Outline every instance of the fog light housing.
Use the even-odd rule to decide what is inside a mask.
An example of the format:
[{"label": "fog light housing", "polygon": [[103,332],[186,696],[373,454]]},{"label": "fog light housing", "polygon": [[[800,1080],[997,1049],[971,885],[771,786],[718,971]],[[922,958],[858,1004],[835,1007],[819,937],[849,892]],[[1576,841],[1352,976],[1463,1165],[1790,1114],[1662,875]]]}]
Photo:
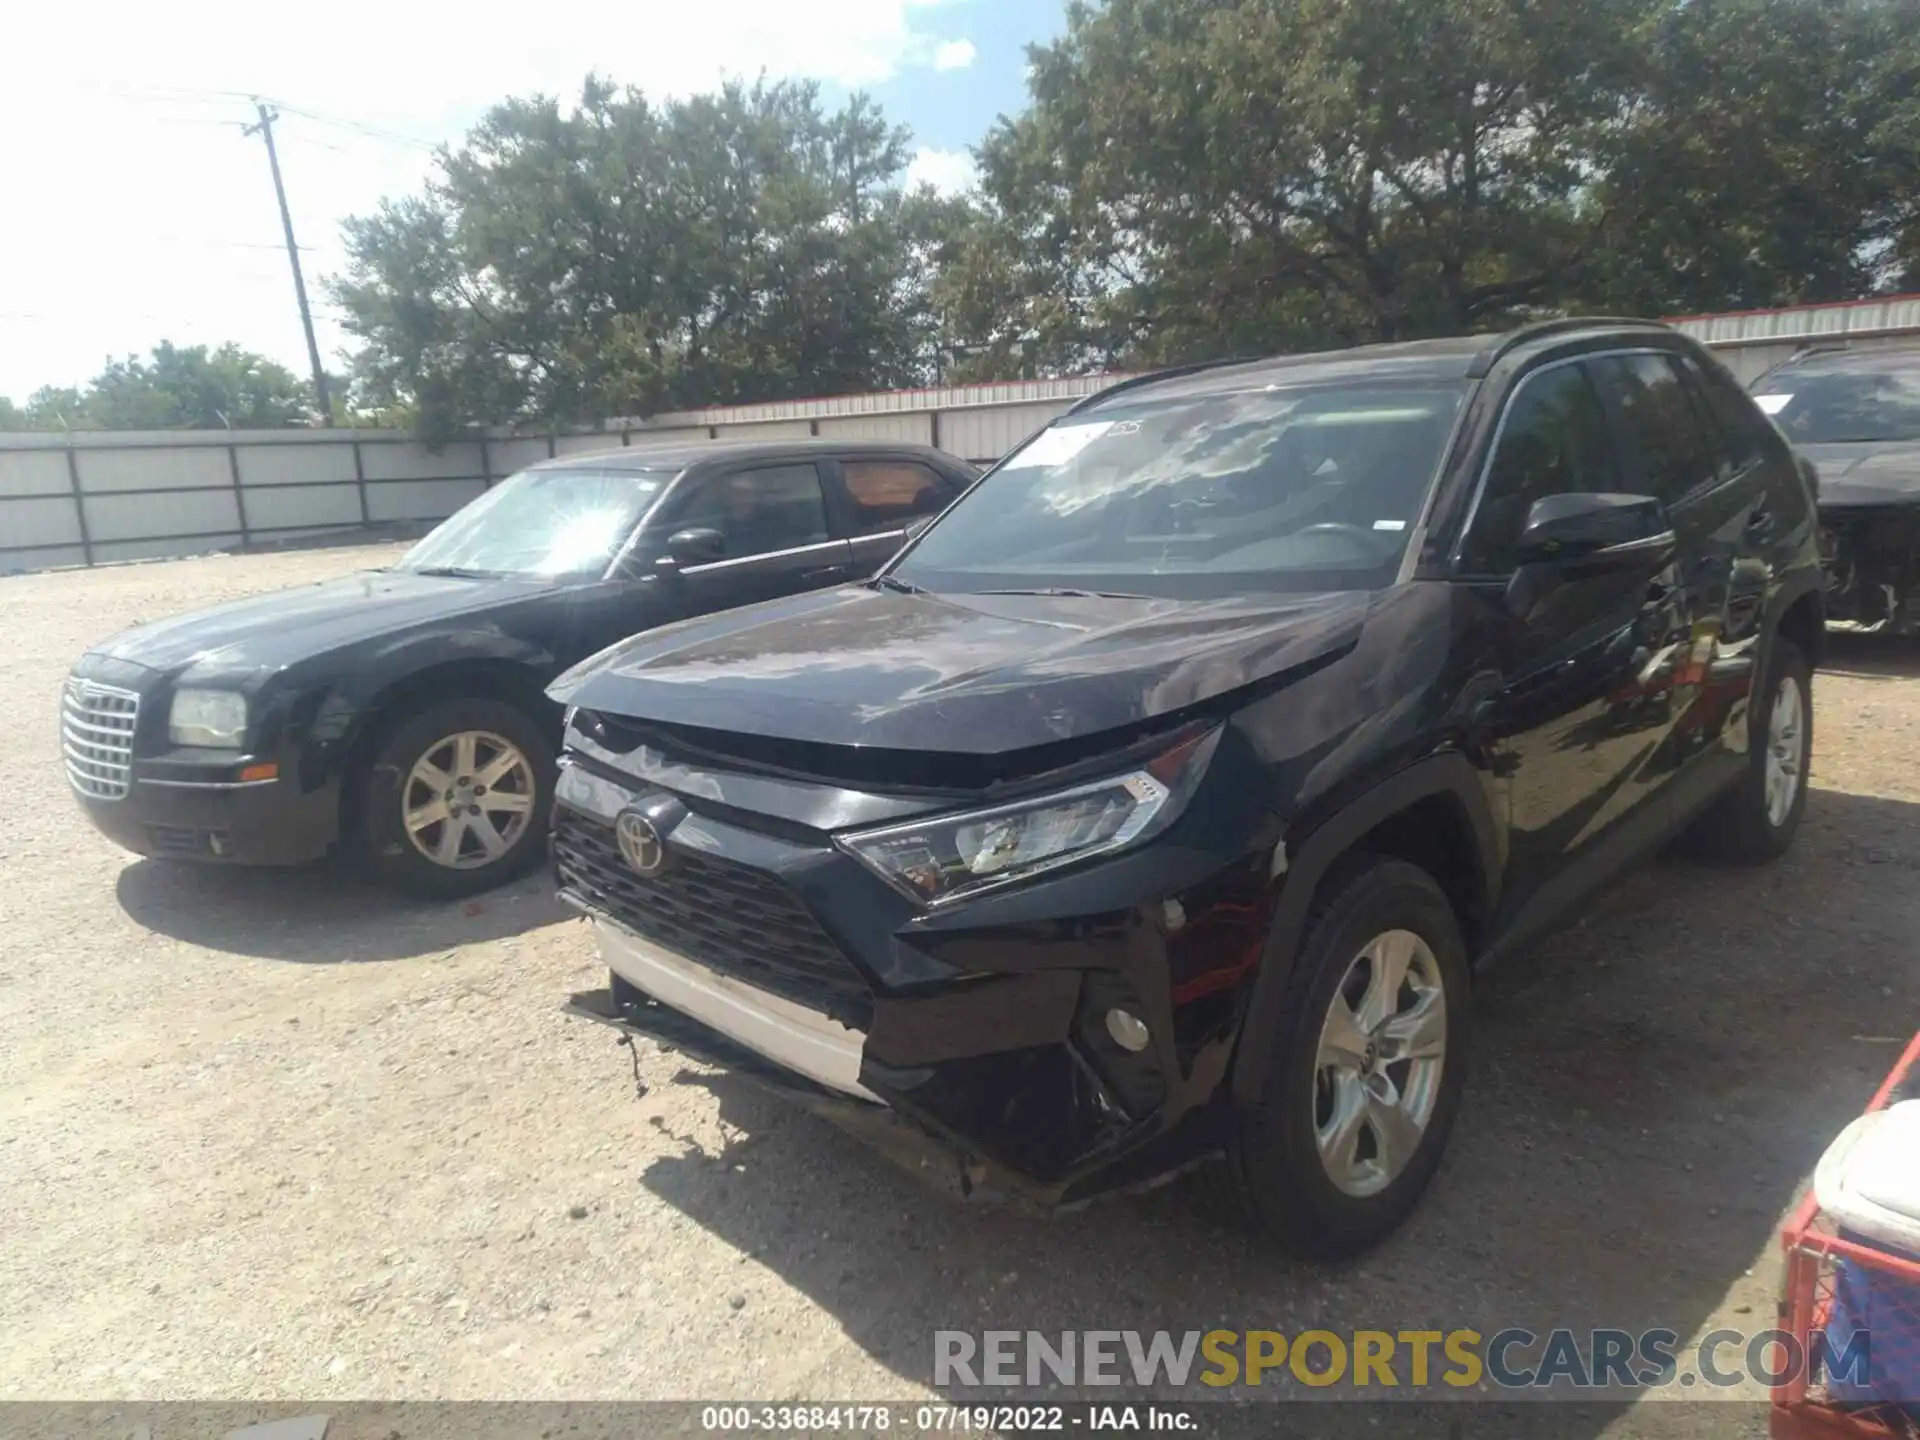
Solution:
[{"label": "fog light housing", "polygon": [[1143,1052],[1150,1043],[1150,1033],[1145,1023],[1130,1012],[1116,1007],[1107,1011],[1105,1018],[1105,1025],[1109,1035],[1118,1046],[1131,1053]]}]

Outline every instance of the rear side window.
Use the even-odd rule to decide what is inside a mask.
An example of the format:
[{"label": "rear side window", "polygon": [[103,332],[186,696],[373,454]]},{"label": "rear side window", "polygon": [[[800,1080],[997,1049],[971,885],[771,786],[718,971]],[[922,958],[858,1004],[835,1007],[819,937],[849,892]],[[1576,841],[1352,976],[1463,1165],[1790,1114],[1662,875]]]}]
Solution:
[{"label": "rear side window", "polygon": [[1731,376],[1717,364],[1704,364],[1688,358],[1683,365],[1707,414],[1718,432],[1717,439],[1721,448],[1721,475],[1726,476],[1738,473],[1763,459],[1766,452],[1765,439],[1770,427],[1755,403]]},{"label": "rear side window", "polygon": [[1572,493],[1609,493],[1620,489],[1618,468],[1603,407],[1584,365],[1565,363],[1525,379],[1511,401],[1498,436],[1482,493],[1461,553],[1463,569],[1472,574],[1505,575],[1516,569],[1518,540],[1534,503],[1550,496]]},{"label": "rear side window", "polygon": [[854,506],[854,533],[860,536],[902,527],[918,518],[939,513],[952,497],[953,488],[929,466],[907,459],[842,459],[841,468],[847,491]]},{"label": "rear side window", "polygon": [[1717,475],[1717,456],[1675,364],[1664,355],[1603,356],[1593,362],[1596,375],[1613,387],[1624,425],[1644,464],[1649,494],[1669,505]]}]

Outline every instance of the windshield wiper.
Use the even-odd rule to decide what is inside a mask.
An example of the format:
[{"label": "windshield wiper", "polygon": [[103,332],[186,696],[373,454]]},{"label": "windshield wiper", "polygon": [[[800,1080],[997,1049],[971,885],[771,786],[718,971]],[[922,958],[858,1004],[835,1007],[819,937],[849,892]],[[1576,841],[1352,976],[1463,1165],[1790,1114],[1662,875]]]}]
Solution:
[{"label": "windshield wiper", "polygon": [[476,579],[495,578],[498,572],[455,566],[433,566],[415,568],[405,572],[424,576]]},{"label": "windshield wiper", "polygon": [[897,578],[888,573],[873,577],[871,583],[874,588],[886,590],[901,594],[920,595],[929,593],[924,588]]},{"label": "windshield wiper", "polygon": [[1105,598],[1139,600],[1146,600],[1154,597],[1137,594],[1065,587],[1045,587],[1026,589],[1020,588],[977,591],[971,593],[979,595],[1022,596],[1034,596],[1056,598]]}]

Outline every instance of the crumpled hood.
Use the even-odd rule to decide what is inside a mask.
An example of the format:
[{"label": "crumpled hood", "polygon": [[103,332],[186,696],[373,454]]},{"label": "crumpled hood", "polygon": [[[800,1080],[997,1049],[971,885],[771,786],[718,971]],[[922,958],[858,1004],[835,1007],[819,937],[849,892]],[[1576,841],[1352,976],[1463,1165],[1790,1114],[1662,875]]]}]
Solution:
[{"label": "crumpled hood", "polygon": [[135,626],[91,648],[90,654],[128,661],[162,672],[194,671],[198,675],[240,676],[275,671],[328,652],[417,625],[462,615],[547,588],[544,582],[417,575],[398,571],[367,571],[292,589],[270,592]]},{"label": "crumpled hood", "polygon": [[1360,591],[1206,602],[1037,596],[912,595],[850,587],[775,602],[663,628],[633,638],[566,673],[548,691],[555,700],[643,722],[827,745],[997,756],[1139,725],[1306,665],[1355,643],[1372,597]]},{"label": "crumpled hood", "polygon": [[1920,504],[1920,441],[1885,441],[1868,443],[1804,445],[1797,448],[1817,466],[1820,476],[1820,502],[1822,506]]}]

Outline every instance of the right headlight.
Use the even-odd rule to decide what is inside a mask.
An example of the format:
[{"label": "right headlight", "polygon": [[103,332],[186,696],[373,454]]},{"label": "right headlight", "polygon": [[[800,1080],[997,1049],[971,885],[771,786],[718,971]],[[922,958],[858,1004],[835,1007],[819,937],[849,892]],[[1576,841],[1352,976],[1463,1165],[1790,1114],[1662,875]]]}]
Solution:
[{"label": "right headlight", "polygon": [[1187,738],[1132,771],[992,808],[934,816],[916,822],[838,836],[838,844],[912,899],[929,906],[1008,885],[1055,868],[1123,850],[1152,836],[1177,818],[1205,770],[1221,732],[1216,728]]}]

